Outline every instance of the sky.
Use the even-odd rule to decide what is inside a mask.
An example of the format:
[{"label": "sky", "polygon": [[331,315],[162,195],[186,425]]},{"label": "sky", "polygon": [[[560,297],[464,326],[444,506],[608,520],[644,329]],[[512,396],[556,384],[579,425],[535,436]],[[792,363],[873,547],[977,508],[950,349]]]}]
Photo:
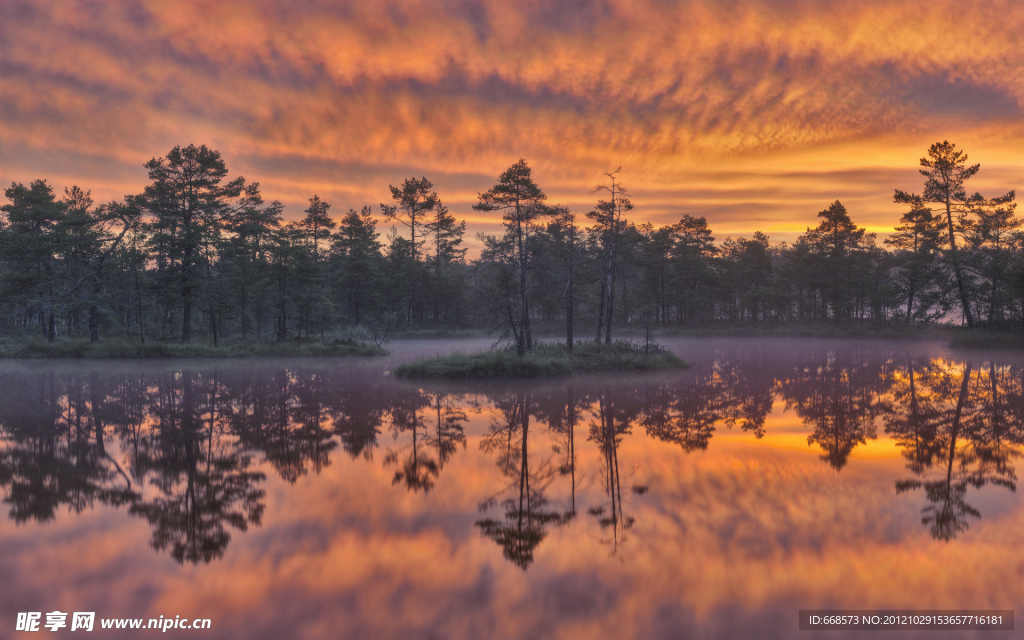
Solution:
[{"label": "sky", "polygon": [[918,163],[931,143],[949,139],[983,167],[968,187],[991,197],[1019,187],[1024,173],[1024,5],[1008,1],[916,0],[899,1],[669,0],[305,0],[1,0],[0,5],[0,185],[46,178],[58,191],[77,183],[101,202],[142,191],[148,180],[143,164],[179,145],[204,144],[221,152],[230,173],[260,183],[265,199],[285,202],[287,219],[298,219],[314,193],[332,204],[331,214],[390,201],[389,186],[410,177],[428,177],[452,212],[469,223],[469,236],[500,229],[498,216],[470,209],[503,170],[524,157],[550,201],[586,213],[600,197],[593,191],[616,167],[634,201],[634,220],[671,225],[683,215],[705,216],[718,240],[764,231],[774,241],[793,241],[837,198],[857,224],[884,235],[903,213],[892,201],[893,189],[921,191]]}]

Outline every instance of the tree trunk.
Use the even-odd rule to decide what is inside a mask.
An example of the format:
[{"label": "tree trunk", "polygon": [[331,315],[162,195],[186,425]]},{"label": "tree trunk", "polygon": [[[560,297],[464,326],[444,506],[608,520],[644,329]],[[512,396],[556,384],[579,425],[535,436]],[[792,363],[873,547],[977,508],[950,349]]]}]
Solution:
[{"label": "tree trunk", "polygon": [[611,335],[613,315],[614,305],[614,269],[612,268],[609,272],[608,280],[607,305],[605,327],[605,344],[611,344]]},{"label": "tree trunk", "polygon": [[570,232],[570,245],[568,263],[567,303],[566,310],[566,321],[567,337],[566,342],[567,350],[572,354],[574,341],[573,332],[573,253],[574,249],[573,234]]},{"label": "tree trunk", "polygon": [[523,232],[521,223],[517,223],[517,227],[519,258],[520,286],[520,292],[522,305],[520,323],[522,339],[525,341],[525,349],[532,351],[533,347],[532,334],[530,330],[527,285],[527,260],[525,251],[526,247],[526,239]]},{"label": "tree trunk", "polygon": [[89,326],[90,342],[99,342],[98,321],[98,312],[97,305],[94,303],[90,305],[88,322]]},{"label": "tree trunk", "polygon": [[969,328],[974,328],[975,323],[962,274],[958,251],[955,240],[955,236],[951,213],[951,205],[948,198],[945,203],[950,247],[950,256],[953,267],[959,295],[967,324]]},{"label": "tree trunk", "polygon": [[219,340],[217,327],[216,318],[214,311],[211,306],[210,311],[210,327],[215,347],[219,346]]},{"label": "tree trunk", "polygon": [[519,274],[519,290],[521,306],[520,314],[519,331],[517,335],[517,352],[521,355],[527,350],[532,348],[532,338],[529,334],[529,317],[527,293],[526,259],[524,249],[525,242],[524,240],[521,221],[517,220],[516,249],[518,256],[516,263]]},{"label": "tree trunk", "polygon": [[286,304],[282,296],[280,303],[280,313],[278,325],[278,330],[277,341],[281,342],[285,340],[287,335],[286,318]]},{"label": "tree trunk", "polygon": [[138,281],[138,276],[136,272],[136,301],[138,316],[138,321],[140,337],[140,342],[144,344],[145,342],[144,327],[141,299],[141,292]]},{"label": "tree trunk", "polygon": [[183,259],[182,288],[183,303],[182,334],[182,342],[191,342],[191,336],[192,296],[192,262],[193,248],[188,245],[185,250]]},{"label": "tree trunk", "polygon": [[[605,295],[607,302],[605,325],[605,343],[610,345],[611,339],[611,332],[613,316],[614,286],[614,268],[615,254],[617,247],[617,220],[613,219],[612,223],[614,227],[610,230],[611,236],[609,239],[609,249],[606,264],[606,284],[607,290]],[[600,340],[600,334],[597,339]]]},{"label": "tree trunk", "polygon": [[183,328],[181,342],[191,342],[191,312],[192,314],[191,299],[185,298],[183,306]]}]

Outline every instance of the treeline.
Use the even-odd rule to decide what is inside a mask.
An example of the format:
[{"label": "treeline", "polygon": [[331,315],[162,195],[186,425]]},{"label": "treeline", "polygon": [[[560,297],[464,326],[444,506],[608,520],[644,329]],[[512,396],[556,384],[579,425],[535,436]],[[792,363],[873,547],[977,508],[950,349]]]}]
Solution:
[{"label": "treeline", "polygon": [[45,180],[11,185],[0,211],[0,331],[10,336],[169,339],[320,340],[357,326],[377,331],[463,327],[497,330],[524,352],[533,348],[533,326],[582,337],[611,341],[613,328],[648,329],[663,325],[700,326],[721,322],[913,325],[937,322],[1004,328],[1024,323],[1024,240],[1013,191],[991,199],[967,192],[966,182],[980,170],[953,143],[934,143],[921,163],[925,184],[920,194],[896,190],[893,200],[905,210],[891,237],[882,242],[855,223],[838,199],[818,214],[819,223],[792,243],[772,243],[764,233],[717,242],[705,219],[684,214],[677,223],[659,227],[629,219],[634,206],[616,171],[605,174],[594,209],[581,215],[549,202],[523,159],[504,172],[473,208],[501,213],[505,233],[478,236],[484,247],[479,258],[468,260],[464,243],[466,223],[455,220],[427,178],[410,178],[391,190],[376,213],[370,205],[333,216],[330,204],[314,194],[300,221],[284,222],[281,202],[264,202],[258,184],[231,178],[219,153],[204,146],[178,147],[146,164],[149,182],[142,193],[104,204],[95,204],[88,191],[73,185],[60,197]]}]

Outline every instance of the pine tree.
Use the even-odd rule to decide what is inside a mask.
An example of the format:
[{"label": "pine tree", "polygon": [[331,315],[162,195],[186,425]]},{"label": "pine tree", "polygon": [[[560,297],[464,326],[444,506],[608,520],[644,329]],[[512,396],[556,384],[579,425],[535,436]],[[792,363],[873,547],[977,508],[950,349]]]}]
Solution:
[{"label": "pine tree", "polygon": [[409,259],[409,270],[407,276],[408,295],[407,304],[407,320],[412,322],[416,300],[417,280],[420,248],[424,242],[421,228],[425,223],[424,219],[439,201],[436,191],[432,191],[434,185],[426,178],[417,179],[413,177],[405,180],[401,188],[389,185],[395,205],[380,204],[385,220],[396,220],[410,229]]},{"label": "pine tree", "polygon": [[851,274],[853,254],[859,247],[865,236],[865,229],[857,227],[850,218],[844,206],[837,200],[826,209],[818,213],[818,217],[822,220],[816,228],[808,229],[807,236],[816,253],[819,255],[827,269],[832,286],[832,312],[833,320],[837,325],[843,316],[850,314],[850,306],[846,294]]},{"label": "pine tree", "polygon": [[315,262],[319,266],[320,255],[319,242],[330,235],[330,231],[338,225],[328,214],[331,204],[320,199],[315,193],[309,200],[310,206],[305,211],[306,215],[301,222],[302,227],[306,229],[312,243],[312,248]]},{"label": "pine tree", "polygon": [[917,313],[913,312],[915,299],[929,287],[937,276],[937,255],[940,229],[930,210],[926,207],[922,198],[916,197],[909,201],[909,210],[901,216],[900,223],[884,243],[898,250],[894,259],[899,270],[897,278],[904,293],[907,306],[905,323],[910,324],[915,317],[924,318],[927,313],[927,306],[919,304]]},{"label": "pine tree", "polygon": [[607,345],[611,342],[612,323],[614,304],[614,279],[619,239],[626,226],[624,214],[632,210],[633,205],[622,184],[617,181],[617,174],[621,171],[621,167],[605,174],[610,180],[610,185],[598,185],[594,191],[607,191],[611,200],[600,200],[595,210],[586,214],[597,223],[604,249],[604,275],[602,283],[597,329],[597,341],[601,340],[602,326],[605,333],[604,340]]},{"label": "pine tree", "polygon": [[474,210],[502,212],[507,234],[511,236],[514,245],[513,264],[518,276],[519,315],[517,323],[510,317],[516,337],[517,353],[521,355],[534,348],[530,328],[530,309],[528,295],[528,281],[530,237],[537,219],[549,212],[543,205],[546,196],[532,179],[531,170],[523,158],[500,175],[496,184],[486,192],[478,194],[478,203],[473,205]]},{"label": "pine tree", "polygon": [[431,237],[434,247],[434,273],[437,290],[443,309],[441,316],[446,323],[450,321],[450,306],[457,293],[451,289],[452,263],[461,263],[468,249],[461,247],[466,227],[466,221],[456,224],[456,218],[450,214],[447,207],[438,200],[434,208],[435,218],[425,225],[425,232]]},{"label": "pine tree", "polygon": [[65,216],[65,208],[57,201],[52,188],[44,179],[33,181],[29,187],[16,183],[4,191],[10,203],[0,208],[6,215],[6,224],[3,229],[2,254],[10,264],[5,294],[21,299],[26,317],[37,316],[44,335],[51,342],[56,339],[56,317],[58,298],[58,257],[64,249],[64,243],[62,222]]},{"label": "pine tree", "polygon": [[[963,238],[971,222],[971,215],[975,209],[988,203],[1012,202],[1014,195],[1013,191],[992,201],[987,201],[979,194],[967,195],[964,183],[979,172],[980,164],[967,165],[968,154],[948,141],[932,144],[928,150],[928,157],[920,159],[921,173],[926,179],[922,196],[899,190],[895,191],[894,202],[904,204],[913,204],[916,200],[939,205],[940,228],[943,236],[945,260],[952,268],[964,318],[968,326],[973,328],[976,324],[975,314],[972,309],[970,295],[972,284],[969,275],[965,270],[964,258],[961,254]],[[956,242],[960,235],[961,243]]]},{"label": "pine tree", "polygon": [[340,221],[337,232],[334,237],[334,255],[337,262],[336,279],[350,317],[354,324],[359,325],[368,314],[376,311],[383,301],[381,296],[383,269],[382,245],[369,206],[364,206],[360,213],[351,208]]},{"label": "pine tree", "polygon": [[220,231],[220,226],[230,212],[229,200],[239,197],[245,188],[245,180],[242,176],[222,184],[228,172],[220,153],[205,146],[190,145],[186,147],[175,146],[164,158],[154,158],[145,164],[151,183],[140,198],[140,202],[153,217],[153,240],[166,255],[166,264],[170,277],[177,280],[177,291],[182,307],[182,324],[181,341],[191,341],[193,305],[197,296],[196,272],[206,243]]}]

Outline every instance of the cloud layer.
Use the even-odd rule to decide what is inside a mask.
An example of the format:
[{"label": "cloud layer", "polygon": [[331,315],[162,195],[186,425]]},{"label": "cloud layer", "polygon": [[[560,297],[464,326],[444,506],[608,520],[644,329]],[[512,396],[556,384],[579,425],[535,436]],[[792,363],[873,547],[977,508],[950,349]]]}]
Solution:
[{"label": "cloud layer", "polygon": [[146,180],[140,164],[178,144],[205,143],[222,151],[231,169],[263,184],[266,195],[287,201],[294,216],[314,191],[334,202],[337,210],[381,201],[388,185],[411,175],[430,176],[455,211],[467,214],[476,194],[520,156],[528,159],[551,198],[584,209],[602,172],[622,164],[642,218],[665,223],[684,213],[706,216],[721,236],[766,228],[787,239],[813,222],[817,211],[836,198],[845,199],[855,220],[870,227],[890,227],[900,214],[890,203],[892,188],[919,189],[914,167],[930,141],[949,137],[984,165],[976,188],[1001,192],[1016,187],[1024,86],[1018,34],[1024,32],[1024,10],[1008,2],[816,2],[796,0],[669,1],[655,0],[527,2],[411,0],[332,2],[139,0],[111,3],[59,0],[11,0],[0,25],[0,179],[6,182],[45,176],[60,187],[77,181],[105,198],[140,191]]}]

